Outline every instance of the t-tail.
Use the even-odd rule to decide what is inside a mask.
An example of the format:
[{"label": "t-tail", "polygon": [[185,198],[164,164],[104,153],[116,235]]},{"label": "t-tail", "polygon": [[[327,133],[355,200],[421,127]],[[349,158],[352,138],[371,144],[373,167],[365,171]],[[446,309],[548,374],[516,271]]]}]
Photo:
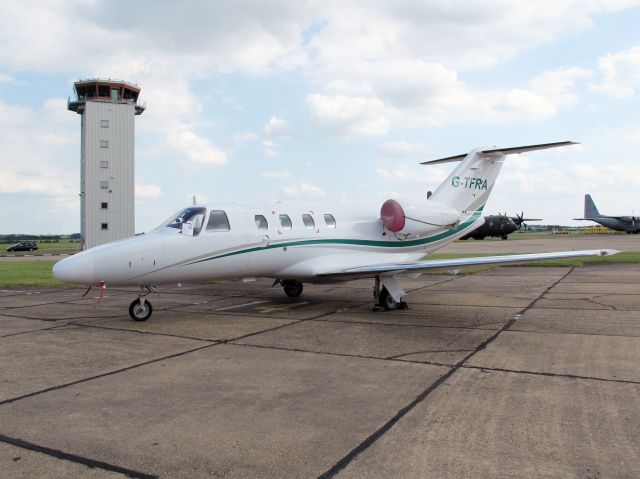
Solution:
[{"label": "t-tail", "polygon": [[584,203],[584,219],[588,219],[595,218],[601,216],[590,194],[585,194]]},{"label": "t-tail", "polygon": [[435,191],[430,198],[430,200],[455,209],[462,213],[463,218],[474,213],[482,210],[492,190],[505,158],[507,155],[576,144],[570,141],[507,148],[475,149],[468,153],[440,159],[423,162],[420,164],[436,164],[452,162],[461,162],[447,178]]}]

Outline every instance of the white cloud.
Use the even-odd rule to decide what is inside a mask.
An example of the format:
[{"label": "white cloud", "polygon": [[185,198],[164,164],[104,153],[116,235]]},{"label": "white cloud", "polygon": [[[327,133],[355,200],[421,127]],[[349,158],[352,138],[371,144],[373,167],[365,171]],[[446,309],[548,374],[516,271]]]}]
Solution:
[{"label": "white cloud", "polygon": [[569,68],[546,71],[534,78],[530,83],[532,91],[550,101],[557,106],[573,105],[579,100],[578,95],[573,91],[576,81],[587,78],[592,77],[592,71],[580,68],[575,67]]},{"label": "white cloud", "polygon": [[630,132],[625,135],[624,134],[624,139],[632,143],[636,144],[640,144],[640,129],[636,131]]},{"label": "white cloud", "polygon": [[[325,133],[344,137],[385,134],[393,124],[398,126],[437,125],[452,123],[473,123],[478,121],[509,122],[516,120],[538,120],[547,118],[557,113],[558,108],[576,104],[579,98],[575,91],[577,81],[591,75],[588,70],[577,68],[562,69],[544,72],[522,87],[507,89],[477,89],[460,80],[456,72],[440,64],[426,62],[421,59],[390,60],[386,59],[373,62],[356,61],[351,67],[331,72],[332,79],[340,75],[342,79],[329,81],[326,86],[332,95],[313,94],[307,98],[307,105],[314,123]],[[366,96],[352,96],[358,94]]]},{"label": "white cloud", "polygon": [[168,134],[166,138],[170,146],[180,153],[191,163],[195,165],[208,166],[218,166],[227,163],[227,154],[221,149],[214,145],[208,140],[199,136],[191,131],[187,130]]},{"label": "white cloud", "polygon": [[4,73],[0,73],[0,84],[5,83],[15,83],[16,79],[12,76]]},{"label": "white cloud", "polygon": [[278,145],[273,141],[264,139],[266,140],[262,140],[262,144],[264,153],[268,156],[273,158],[279,156],[277,149]]},{"label": "white cloud", "polygon": [[279,171],[263,172],[262,171],[261,176],[268,178],[291,178],[292,174],[288,171],[284,170],[286,171]]},{"label": "white cloud", "polygon": [[333,135],[347,137],[381,135],[386,133],[390,127],[390,123],[386,115],[383,103],[379,100],[374,98],[352,97],[341,95],[327,96],[318,94],[314,94],[307,97],[306,102],[311,114],[312,120],[322,132]]},{"label": "white cloud", "polygon": [[293,128],[290,122],[281,118],[276,117],[272,116],[264,127],[264,131],[267,135],[272,136],[291,136],[293,132]]},{"label": "white cloud", "polygon": [[301,182],[301,183],[285,187],[282,190],[286,195],[297,198],[302,197],[323,197],[327,195],[323,190],[316,186],[310,184],[306,182]]},{"label": "white cloud", "polygon": [[417,143],[412,143],[405,141],[387,141],[379,146],[377,150],[380,154],[390,157],[415,157],[420,158],[427,155],[427,149],[423,144]]},{"label": "white cloud", "polygon": [[61,196],[76,197],[79,192],[79,174],[80,156],[77,147],[79,143],[79,121],[67,109],[66,101],[59,99],[49,99],[38,109],[8,105],[0,102],[0,143],[2,147],[0,182],[0,193],[33,193],[49,196]]},{"label": "white cloud", "polygon": [[408,166],[404,164],[395,165],[391,168],[380,167],[376,169],[376,173],[379,177],[388,181],[406,183],[418,183],[433,187],[440,183],[445,179],[447,175],[444,170],[433,166],[426,166],[422,165]]},{"label": "white cloud", "polygon": [[137,200],[148,199],[156,199],[162,197],[162,191],[160,187],[156,185],[147,185],[135,184],[135,197]]},{"label": "white cloud", "polygon": [[591,89],[608,95],[614,98],[620,98],[631,97],[635,95],[636,90],[640,88],[640,46],[638,46],[622,52],[609,54],[600,58],[598,62],[602,79],[600,83],[591,85]]},{"label": "white cloud", "polygon": [[260,140],[260,136],[255,133],[251,132],[241,132],[243,133],[239,133],[234,136],[234,141],[238,143],[246,143]]}]

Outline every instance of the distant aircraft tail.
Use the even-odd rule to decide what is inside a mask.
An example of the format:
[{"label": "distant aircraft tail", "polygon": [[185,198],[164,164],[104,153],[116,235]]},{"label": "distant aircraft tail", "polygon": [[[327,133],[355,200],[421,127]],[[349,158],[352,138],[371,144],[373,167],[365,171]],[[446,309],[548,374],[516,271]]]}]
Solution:
[{"label": "distant aircraft tail", "polygon": [[420,163],[422,164],[437,164],[451,162],[461,162],[431,196],[430,200],[456,209],[461,212],[464,216],[480,210],[485,204],[494,185],[506,156],[511,154],[577,144],[569,141],[509,148],[487,149],[475,149],[469,153]]},{"label": "distant aircraft tail", "polygon": [[590,194],[585,194],[584,203],[584,218],[587,219],[598,217],[601,216]]}]

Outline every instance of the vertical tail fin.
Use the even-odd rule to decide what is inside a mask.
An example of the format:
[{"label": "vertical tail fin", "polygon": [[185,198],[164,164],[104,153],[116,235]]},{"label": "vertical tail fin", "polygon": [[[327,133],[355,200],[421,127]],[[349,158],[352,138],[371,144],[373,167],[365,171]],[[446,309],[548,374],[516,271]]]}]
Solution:
[{"label": "vertical tail fin", "polygon": [[601,216],[590,194],[585,194],[584,203],[584,218],[587,219]]},{"label": "vertical tail fin", "polygon": [[430,200],[456,209],[464,214],[470,214],[481,209],[487,201],[506,156],[511,154],[577,144],[569,141],[534,145],[509,148],[476,149],[466,154],[424,162],[420,164],[437,164],[451,162],[461,162],[431,196]]},{"label": "vertical tail fin", "polygon": [[469,153],[438,188],[433,193],[430,200],[455,209],[463,213],[471,213],[481,208],[486,202],[504,161],[504,155],[499,153],[493,154],[486,154],[480,150],[474,150]]}]

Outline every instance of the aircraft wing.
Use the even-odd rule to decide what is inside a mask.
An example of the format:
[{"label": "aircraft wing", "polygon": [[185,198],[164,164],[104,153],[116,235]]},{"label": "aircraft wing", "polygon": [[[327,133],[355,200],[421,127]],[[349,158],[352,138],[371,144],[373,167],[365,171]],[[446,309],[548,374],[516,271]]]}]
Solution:
[{"label": "aircraft wing", "polygon": [[612,249],[603,249],[601,250],[588,250],[555,252],[508,255],[477,257],[443,259],[425,260],[413,262],[405,262],[366,266],[345,269],[341,271],[329,272],[317,275],[322,278],[332,277],[336,279],[342,276],[345,280],[351,277],[354,279],[388,274],[417,273],[430,270],[447,269],[469,266],[493,264],[505,264],[532,261],[573,258],[592,256],[608,256],[620,252]]}]

